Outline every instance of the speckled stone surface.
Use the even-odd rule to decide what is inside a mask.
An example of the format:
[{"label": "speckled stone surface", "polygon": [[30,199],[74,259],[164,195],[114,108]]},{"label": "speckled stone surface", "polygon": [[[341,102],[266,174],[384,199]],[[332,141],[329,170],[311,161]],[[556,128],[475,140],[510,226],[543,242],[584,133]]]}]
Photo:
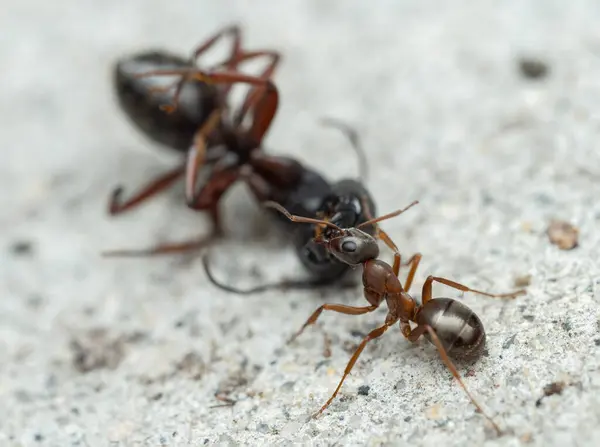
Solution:
[{"label": "speckled stone surface", "polygon": [[[0,166],[0,444],[9,446],[254,445],[310,445],[591,446],[600,443],[600,261],[600,9],[595,1],[342,1],[303,0],[277,1],[64,1],[60,3],[24,0],[9,2],[0,18],[1,39],[0,103],[2,159]],[[343,137],[317,124],[321,116],[334,116],[358,127],[370,157],[369,185],[383,214],[418,199],[421,205],[383,226],[407,255],[419,250],[424,256],[414,291],[430,273],[490,291],[510,291],[530,276],[527,295],[508,302],[465,294],[463,301],[481,316],[488,332],[488,354],[473,366],[460,368],[469,388],[507,433],[498,438],[449,374],[434,348],[425,341],[412,345],[395,329],[367,347],[330,410],[317,420],[306,421],[333,390],[361,336],[384,322],[385,308],[366,316],[324,315],[320,324],[332,338],[332,357],[323,358],[322,331],[312,329],[290,346],[284,342],[322,302],[363,305],[361,290],[267,293],[252,297],[229,296],[208,284],[198,256],[108,261],[98,255],[104,249],[146,246],[156,241],[179,240],[209,232],[209,220],[184,209],[180,186],[129,215],[110,220],[105,213],[108,194],[120,182],[130,190],[177,161],[166,151],[157,150],[128,124],[111,95],[110,70],[116,57],[142,48],[161,47],[185,53],[216,29],[234,21],[243,24],[247,48],[277,48],[285,57],[276,78],[283,102],[265,144],[272,153],[290,154],[336,179],[357,174],[356,160]],[[283,235],[276,233],[241,185],[225,198],[228,237],[213,250],[216,275],[234,284],[245,285],[303,273]],[[551,244],[545,232],[551,219],[564,219],[579,228],[579,247],[566,252]],[[520,58],[541,59],[549,68],[541,79],[524,78]],[[547,384],[565,381],[564,392],[539,400]],[[238,402],[232,407],[218,407],[217,391]],[[461,297],[461,293],[435,286],[436,296]]]}]

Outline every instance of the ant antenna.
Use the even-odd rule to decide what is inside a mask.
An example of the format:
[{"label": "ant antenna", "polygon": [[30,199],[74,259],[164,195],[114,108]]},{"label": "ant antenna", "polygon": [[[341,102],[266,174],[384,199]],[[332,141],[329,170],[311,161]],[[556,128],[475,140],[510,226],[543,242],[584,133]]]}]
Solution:
[{"label": "ant antenna", "polygon": [[358,132],[352,127],[334,118],[325,117],[320,119],[320,124],[326,126],[333,127],[341,131],[348,139],[358,158],[359,168],[359,178],[364,182],[366,182],[368,177],[368,160],[360,139]]},{"label": "ant antenna", "polygon": [[416,200],[415,201],[411,203],[411,204],[404,208],[387,214],[367,221],[362,223],[356,227],[357,229],[366,226],[374,224],[397,216],[401,214],[409,209],[413,206],[419,203],[419,202],[420,201]]},{"label": "ant antenna", "polygon": [[341,232],[344,231],[340,227],[328,221],[317,219],[299,216],[293,215],[288,212],[284,207],[277,203],[272,201],[265,201],[263,205],[268,208],[272,208],[278,211],[282,214],[286,216],[289,220],[293,222],[304,223],[311,223],[325,225],[335,229]]},{"label": "ant antenna", "polygon": [[[228,292],[240,295],[251,295],[256,293],[274,290],[308,290],[318,288],[329,285],[329,279],[314,279],[304,280],[300,279],[296,280],[285,280],[278,282],[265,284],[245,289],[238,288],[224,283],[216,278],[212,271],[210,264],[210,253],[205,253],[202,257],[202,263],[207,277],[212,284],[217,287]],[[354,283],[349,286],[354,288]],[[341,287],[346,287],[342,283]]]}]

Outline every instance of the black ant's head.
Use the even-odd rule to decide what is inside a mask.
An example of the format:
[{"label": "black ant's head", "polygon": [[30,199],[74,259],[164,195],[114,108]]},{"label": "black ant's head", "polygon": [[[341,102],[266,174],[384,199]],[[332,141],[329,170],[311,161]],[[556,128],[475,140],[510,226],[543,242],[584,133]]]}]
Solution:
[{"label": "black ant's head", "polygon": [[342,262],[351,265],[360,265],[370,259],[376,259],[379,255],[379,247],[376,239],[372,236],[357,228],[350,228],[335,232],[330,239],[317,239],[316,242],[325,244],[332,255]]}]

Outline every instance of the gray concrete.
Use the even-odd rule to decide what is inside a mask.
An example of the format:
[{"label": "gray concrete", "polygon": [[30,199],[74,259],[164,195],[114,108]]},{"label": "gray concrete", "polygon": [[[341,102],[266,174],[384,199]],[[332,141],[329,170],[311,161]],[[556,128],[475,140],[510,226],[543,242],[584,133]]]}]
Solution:
[{"label": "gray concrete", "polygon": [[[600,12],[596,1],[322,1],[79,1],[45,2],[21,0],[4,4],[0,25],[2,152],[0,179],[1,276],[0,325],[0,445],[9,445],[289,445],[540,445],[598,445],[600,434],[599,234],[600,218]],[[108,192],[123,179],[130,189],[176,161],[166,152],[157,151],[128,125],[112,98],[109,74],[112,61],[120,54],[157,44],[184,53],[218,27],[236,20],[245,25],[247,46],[279,48],[286,57],[277,78],[282,95],[281,109],[266,142],[271,152],[291,154],[336,178],[356,174],[356,162],[342,137],[316,123],[322,115],[336,116],[358,126],[371,157],[370,186],[383,213],[419,199],[422,204],[384,226],[406,255],[418,250],[425,254],[415,291],[432,272],[489,291],[511,291],[520,277],[532,275],[527,295],[507,302],[468,295],[463,300],[480,315],[488,331],[488,356],[462,371],[471,390],[508,433],[499,439],[470,403],[428,343],[410,344],[395,329],[367,348],[331,409],[318,420],[305,422],[332,392],[359,337],[384,321],[385,309],[363,317],[327,315],[321,319],[333,342],[331,359],[323,359],[321,331],[309,330],[298,342],[286,347],[285,340],[324,299],[318,292],[268,293],[251,298],[226,295],[208,285],[198,257],[108,261],[99,257],[101,249],[145,246],[156,240],[180,239],[209,231],[207,220],[184,209],[179,188],[125,217],[110,220],[104,213]],[[214,257],[219,276],[241,285],[303,273],[281,235],[264,235],[268,226],[242,186],[226,199],[229,237]],[[580,229],[580,247],[564,252],[549,243],[544,230],[553,217],[569,221]],[[516,60],[524,54],[542,58],[551,66],[547,80],[527,81],[519,73]],[[325,291],[326,301],[360,305],[364,302],[359,291]],[[562,380],[573,385],[535,405],[546,384]],[[217,389],[239,401],[233,408],[212,408]],[[461,294],[436,286],[438,294],[457,297]],[[15,246],[18,241],[31,241],[31,251]],[[364,384],[370,387],[367,397],[358,392]]]}]

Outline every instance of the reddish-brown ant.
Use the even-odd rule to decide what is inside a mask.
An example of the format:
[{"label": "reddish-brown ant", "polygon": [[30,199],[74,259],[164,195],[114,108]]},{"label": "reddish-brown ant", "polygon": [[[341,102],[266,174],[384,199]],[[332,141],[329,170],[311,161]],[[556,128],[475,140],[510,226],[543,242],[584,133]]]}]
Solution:
[{"label": "reddish-brown ant", "polygon": [[[393,267],[379,259],[379,247],[376,239],[360,228],[397,216],[419,202],[415,201],[406,208],[366,221],[353,228],[342,228],[328,221],[292,215],[277,203],[270,202],[264,205],[279,211],[292,221],[316,224],[329,227],[327,237],[324,231],[315,239],[339,260],[351,266],[363,265],[363,276],[364,296],[370,305],[359,307],[337,304],[325,304],[316,309],[300,329],[289,341],[295,340],[307,326],[314,324],[323,311],[327,310],[350,315],[360,315],[375,311],[385,299],[389,311],[383,325],[371,331],[362,341],[346,366],[343,376],[330,398],[314,416],[322,414],[334,399],[368,342],[381,336],[393,325],[398,322],[403,336],[413,343],[423,336],[437,347],[443,361],[477,409],[488,419],[497,432],[501,433],[500,428],[485,412],[468,390],[449,355],[459,360],[476,360],[484,350],[486,338],[482,322],[474,312],[462,303],[450,298],[432,298],[432,283],[437,282],[464,292],[471,292],[495,298],[513,298],[526,292],[522,290],[507,294],[492,294],[473,289],[453,281],[440,277],[429,276],[423,285],[421,305],[408,293],[422,255],[414,254],[406,264],[411,266],[404,287],[398,277],[401,264],[401,254],[395,250]],[[410,322],[417,326],[411,329]]]}]

